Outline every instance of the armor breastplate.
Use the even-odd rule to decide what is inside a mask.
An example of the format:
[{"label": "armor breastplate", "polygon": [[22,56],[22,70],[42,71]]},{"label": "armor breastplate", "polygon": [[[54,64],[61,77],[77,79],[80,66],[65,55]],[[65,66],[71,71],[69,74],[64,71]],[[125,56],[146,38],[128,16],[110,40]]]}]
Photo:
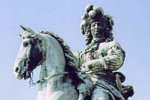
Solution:
[{"label": "armor breastplate", "polygon": [[97,49],[92,49],[90,48],[86,50],[86,51],[82,53],[81,58],[83,61],[82,60],[83,63],[87,61],[89,61],[95,59],[100,59],[98,58],[106,56],[108,51],[110,47],[108,46],[110,46],[108,42],[106,44],[105,42],[103,43],[98,44],[95,48]]}]

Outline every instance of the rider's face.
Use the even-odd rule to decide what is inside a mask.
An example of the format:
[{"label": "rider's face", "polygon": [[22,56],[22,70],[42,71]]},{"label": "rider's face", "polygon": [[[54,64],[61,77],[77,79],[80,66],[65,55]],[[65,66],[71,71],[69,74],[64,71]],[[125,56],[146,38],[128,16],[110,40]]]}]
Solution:
[{"label": "rider's face", "polygon": [[91,25],[91,33],[93,37],[98,38],[102,37],[103,33],[102,31],[102,27],[100,22],[93,22]]}]

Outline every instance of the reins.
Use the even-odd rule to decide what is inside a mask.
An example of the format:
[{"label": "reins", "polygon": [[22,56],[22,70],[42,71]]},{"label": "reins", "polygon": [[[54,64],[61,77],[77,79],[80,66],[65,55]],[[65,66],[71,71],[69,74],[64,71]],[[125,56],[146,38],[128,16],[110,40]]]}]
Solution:
[{"label": "reins", "polygon": [[64,75],[68,74],[68,72],[60,72],[52,75],[48,75],[48,76],[42,79],[35,82],[33,82],[33,72],[31,72],[31,75],[29,83],[30,86],[34,86],[40,83],[46,82],[46,81],[51,79],[57,76]]}]

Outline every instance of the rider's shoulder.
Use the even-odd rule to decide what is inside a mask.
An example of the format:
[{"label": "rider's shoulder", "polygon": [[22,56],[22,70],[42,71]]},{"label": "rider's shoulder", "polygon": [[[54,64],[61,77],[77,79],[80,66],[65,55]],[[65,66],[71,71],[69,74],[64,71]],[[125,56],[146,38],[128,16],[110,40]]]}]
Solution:
[{"label": "rider's shoulder", "polygon": [[108,44],[110,48],[113,47],[121,47],[119,43],[117,41],[113,40],[113,41],[108,42]]},{"label": "rider's shoulder", "polygon": [[116,41],[114,40],[112,41],[100,43],[99,48],[103,47],[106,48],[119,47],[121,47],[119,43]]}]

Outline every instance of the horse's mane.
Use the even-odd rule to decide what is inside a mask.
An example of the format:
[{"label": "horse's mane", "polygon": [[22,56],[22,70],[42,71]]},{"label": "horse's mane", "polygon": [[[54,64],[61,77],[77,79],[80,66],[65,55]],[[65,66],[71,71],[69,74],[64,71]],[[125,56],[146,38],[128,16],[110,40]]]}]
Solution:
[{"label": "horse's mane", "polygon": [[42,31],[41,33],[43,34],[47,34],[51,36],[57,40],[61,46],[64,52],[64,54],[66,62],[65,70],[68,72],[69,72],[70,77],[73,79],[74,83],[75,84],[79,83],[74,81],[79,81],[79,79],[77,73],[78,72],[77,59],[76,58],[71,51],[69,46],[65,43],[63,39],[61,38],[56,34],[52,32],[44,31],[46,32]]},{"label": "horse's mane", "polygon": [[45,32],[42,31],[41,33],[50,35],[56,39],[58,41],[62,48],[63,49],[66,62],[66,65],[73,66],[73,67],[77,67],[77,61],[76,63],[77,59],[76,58],[71,51],[69,46],[65,43],[63,39],[61,38],[56,34],[52,32],[45,31]]}]

